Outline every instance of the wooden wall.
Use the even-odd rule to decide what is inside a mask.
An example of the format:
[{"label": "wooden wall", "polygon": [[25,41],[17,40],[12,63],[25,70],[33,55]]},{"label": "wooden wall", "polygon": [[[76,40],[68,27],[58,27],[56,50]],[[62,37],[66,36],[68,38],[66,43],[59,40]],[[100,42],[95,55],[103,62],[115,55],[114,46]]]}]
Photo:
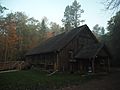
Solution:
[{"label": "wooden wall", "polygon": [[[59,52],[53,53],[42,54],[38,55],[30,56],[31,62],[32,65],[39,66],[42,70],[42,68],[45,69],[49,69],[50,67],[54,69],[54,70],[58,69],[62,71],[69,71],[71,66],[71,64],[70,60],[72,59],[74,62],[74,57],[72,58],[70,57],[70,53],[68,52],[72,51],[73,52],[73,56],[75,56],[79,51],[81,49],[86,45],[93,44],[91,43],[95,43],[97,42],[94,36],[95,35],[92,35],[91,31],[87,30],[83,30],[75,36],[68,44],[67,42],[67,45],[62,48]],[[77,64],[76,66],[78,67]]]},{"label": "wooden wall", "polygon": [[41,55],[28,56],[30,57],[26,59],[29,59],[26,61],[31,61],[29,63],[34,67],[40,68],[40,69],[44,70],[48,70],[52,69],[50,70],[54,69],[54,65],[56,62],[56,54],[52,53],[47,53],[49,54],[39,54]]},{"label": "wooden wall", "polygon": [[84,34],[83,35],[79,34],[75,37],[74,38],[74,39],[69,42],[59,53],[59,69],[63,71],[67,71],[70,70],[71,64],[70,59],[71,59],[69,54],[69,50],[70,52],[72,49],[73,52],[73,56],[78,53],[80,49],[81,49],[86,45],[92,44],[97,42],[92,38],[92,36],[88,34],[91,32],[80,32]]}]

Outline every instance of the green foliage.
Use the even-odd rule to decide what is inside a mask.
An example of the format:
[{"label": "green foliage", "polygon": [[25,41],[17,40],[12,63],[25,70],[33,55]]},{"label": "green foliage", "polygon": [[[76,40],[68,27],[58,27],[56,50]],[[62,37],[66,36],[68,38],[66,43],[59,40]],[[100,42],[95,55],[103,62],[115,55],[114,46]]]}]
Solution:
[{"label": "green foliage", "polygon": [[72,28],[78,27],[80,24],[80,22],[84,22],[84,20],[80,20],[82,12],[83,13],[85,12],[83,11],[85,10],[81,9],[81,5],[75,0],[74,1],[72,4],[73,5],[68,6],[70,5],[66,6],[64,14],[64,19],[63,17],[62,21],[66,30],[70,30]]},{"label": "green foliage", "polygon": [[99,26],[97,23],[93,28],[93,32],[100,41],[105,42],[105,43],[108,47],[112,56],[111,65],[114,66],[118,66],[119,68],[120,64],[120,54],[119,56],[120,50],[120,11],[118,12],[117,12],[115,16],[111,17],[111,18],[108,22],[108,27],[107,28],[108,32],[106,34],[104,28]]},{"label": "green foliage", "polygon": [[105,34],[105,30],[104,27],[102,27],[97,24],[93,27],[93,32],[98,35],[104,35]]},{"label": "green foliage", "polygon": [[5,16],[2,16],[2,12],[3,14],[5,10],[9,10],[5,7],[4,7],[0,4],[0,36],[0,61],[13,60],[25,60],[25,53],[30,49],[36,46],[40,43],[50,37],[47,36],[48,31],[49,32],[53,32],[52,31],[56,32],[56,34],[58,34],[63,31],[65,30],[61,28],[58,24],[55,23],[51,25],[51,28],[48,27],[48,21],[46,17],[44,17],[41,21],[37,20],[34,18],[33,17],[29,18],[25,13],[21,12],[9,13]]},{"label": "green foliage", "polygon": [[9,10],[5,7],[3,7],[0,3],[0,14],[4,12],[5,10]]},{"label": "green foliage", "polygon": [[64,20],[63,18],[62,21],[66,30],[68,31],[69,30],[72,28],[72,22],[71,13],[71,9],[69,5],[65,8],[64,16]]},{"label": "green foliage", "polygon": [[120,65],[120,57],[119,52],[120,54],[120,11],[116,13],[116,15],[111,18],[108,22],[108,27],[107,28],[109,32],[110,40],[109,39],[111,46],[112,53],[113,55],[113,59],[114,59],[113,63],[118,66]]},{"label": "green foliage", "polygon": [[42,38],[43,36],[42,40],[44,40],[46,37],[46,33],[48,29],[47,24],[47,19],[48,18],[44,17],[41,22],[41,25],[40,29],[41,27]]},{"label": "green foliage", "polygon": [[50,25],[51,26],[50,29],[52,32],[53,34],[54,32],[54,36],[60,34],[62,31],[60,26],[58,26],[60,25],[54,22],[51,22]]},{"label": "green foliage", "polygon": [[104,41],[105,35],[105,31],[104,27],[102,27],[97,24],[93,27],[93,31],[92,31],[97,38],[101,41]]},{"label": "green foliage", "polygon": [[75,0],[72,4],[71,9],[72,21],[73,27],[78,27],[80,24],[81,20],[79,20],[81,16],[82,13],[84,13],[84,11],[85,10],[81,9],[81,5]]},{"label": "green foliage", "polygon": [[[30,49],[34,47],[39,44],[39,43],[47,38],[46,34],[48,30],[47,23],[47,18],[43,18],[41,22],[33,18],[29,18],[25,13],[21,12],[17,12],[13,13],[10,13],[5,16],[7,17],[4,17],[0,18],[0,52],[1,50],[0,55],[1,60],[24,60],[25,53]],[[14,24],[14,26],[11,25]]]}]

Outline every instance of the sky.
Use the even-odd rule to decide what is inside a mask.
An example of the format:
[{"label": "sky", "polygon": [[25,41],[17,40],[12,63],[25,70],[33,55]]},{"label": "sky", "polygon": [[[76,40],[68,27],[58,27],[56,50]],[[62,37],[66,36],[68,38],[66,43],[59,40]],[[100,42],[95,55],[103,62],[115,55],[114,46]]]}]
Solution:
[{"label": "sky", "polygon": [[[62,23],[61,21],[64,15],[65,8],[67,5],[71,5],[74,0],[2,0],[2,5],[8,8],[9,10],[5,12],[7,13],[14,12],[18,11],[25,12],[26,15],[30,17],[33,17],[38,20],[41,20],[44,16],[47,17],[49,22],[55,22],[61,25],[62,27]],[[83,19],[86,21],[82,24],[87,24],[90,28],[91,29],[97,24],[106,28],[107,26],[107,21],[113,16],[110,12],[105,10],[105,6],[101,3],[105,0],[77,0],[81,6],[81,9],[85,10],[83,11],[85,12],[81,15],[81,19]]]}]

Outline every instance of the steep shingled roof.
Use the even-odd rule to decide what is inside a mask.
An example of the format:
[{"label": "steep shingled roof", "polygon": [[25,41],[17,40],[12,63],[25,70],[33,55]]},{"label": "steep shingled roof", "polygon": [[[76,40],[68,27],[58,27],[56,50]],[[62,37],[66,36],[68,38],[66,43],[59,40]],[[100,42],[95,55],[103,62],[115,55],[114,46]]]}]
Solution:
[{"label": "steep shingled roof", "polygon": [[83,26],[76,28],[68,32],[60,34],[54,37],[52,37],[42,43],[28,52],[26,55],[32,55],[44,53],[55,52],[60,50],[61,49],[68,43],[79,33],[83,30],[87,28],[88,29],[89,29],[87,25],[83,25]]}]

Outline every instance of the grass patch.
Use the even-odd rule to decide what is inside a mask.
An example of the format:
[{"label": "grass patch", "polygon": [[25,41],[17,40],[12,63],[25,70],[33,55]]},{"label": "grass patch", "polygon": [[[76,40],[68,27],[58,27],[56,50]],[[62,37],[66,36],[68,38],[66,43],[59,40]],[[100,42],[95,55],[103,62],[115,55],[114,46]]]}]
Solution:
[{"label": "grass patch", "polygon": [[48,76],[46,72],[44,72],[33,70],[29,70],[27,71],[19,71],[15,72],[1,73],[0,76],[0,90],[46,90],[51,89],[51,90],[62,87],[71,85],[75,85],[83,83],[93,78],[94,77],[90,76],[83,77],[79,74],[62,73],[57,73],[51,76]]}]

